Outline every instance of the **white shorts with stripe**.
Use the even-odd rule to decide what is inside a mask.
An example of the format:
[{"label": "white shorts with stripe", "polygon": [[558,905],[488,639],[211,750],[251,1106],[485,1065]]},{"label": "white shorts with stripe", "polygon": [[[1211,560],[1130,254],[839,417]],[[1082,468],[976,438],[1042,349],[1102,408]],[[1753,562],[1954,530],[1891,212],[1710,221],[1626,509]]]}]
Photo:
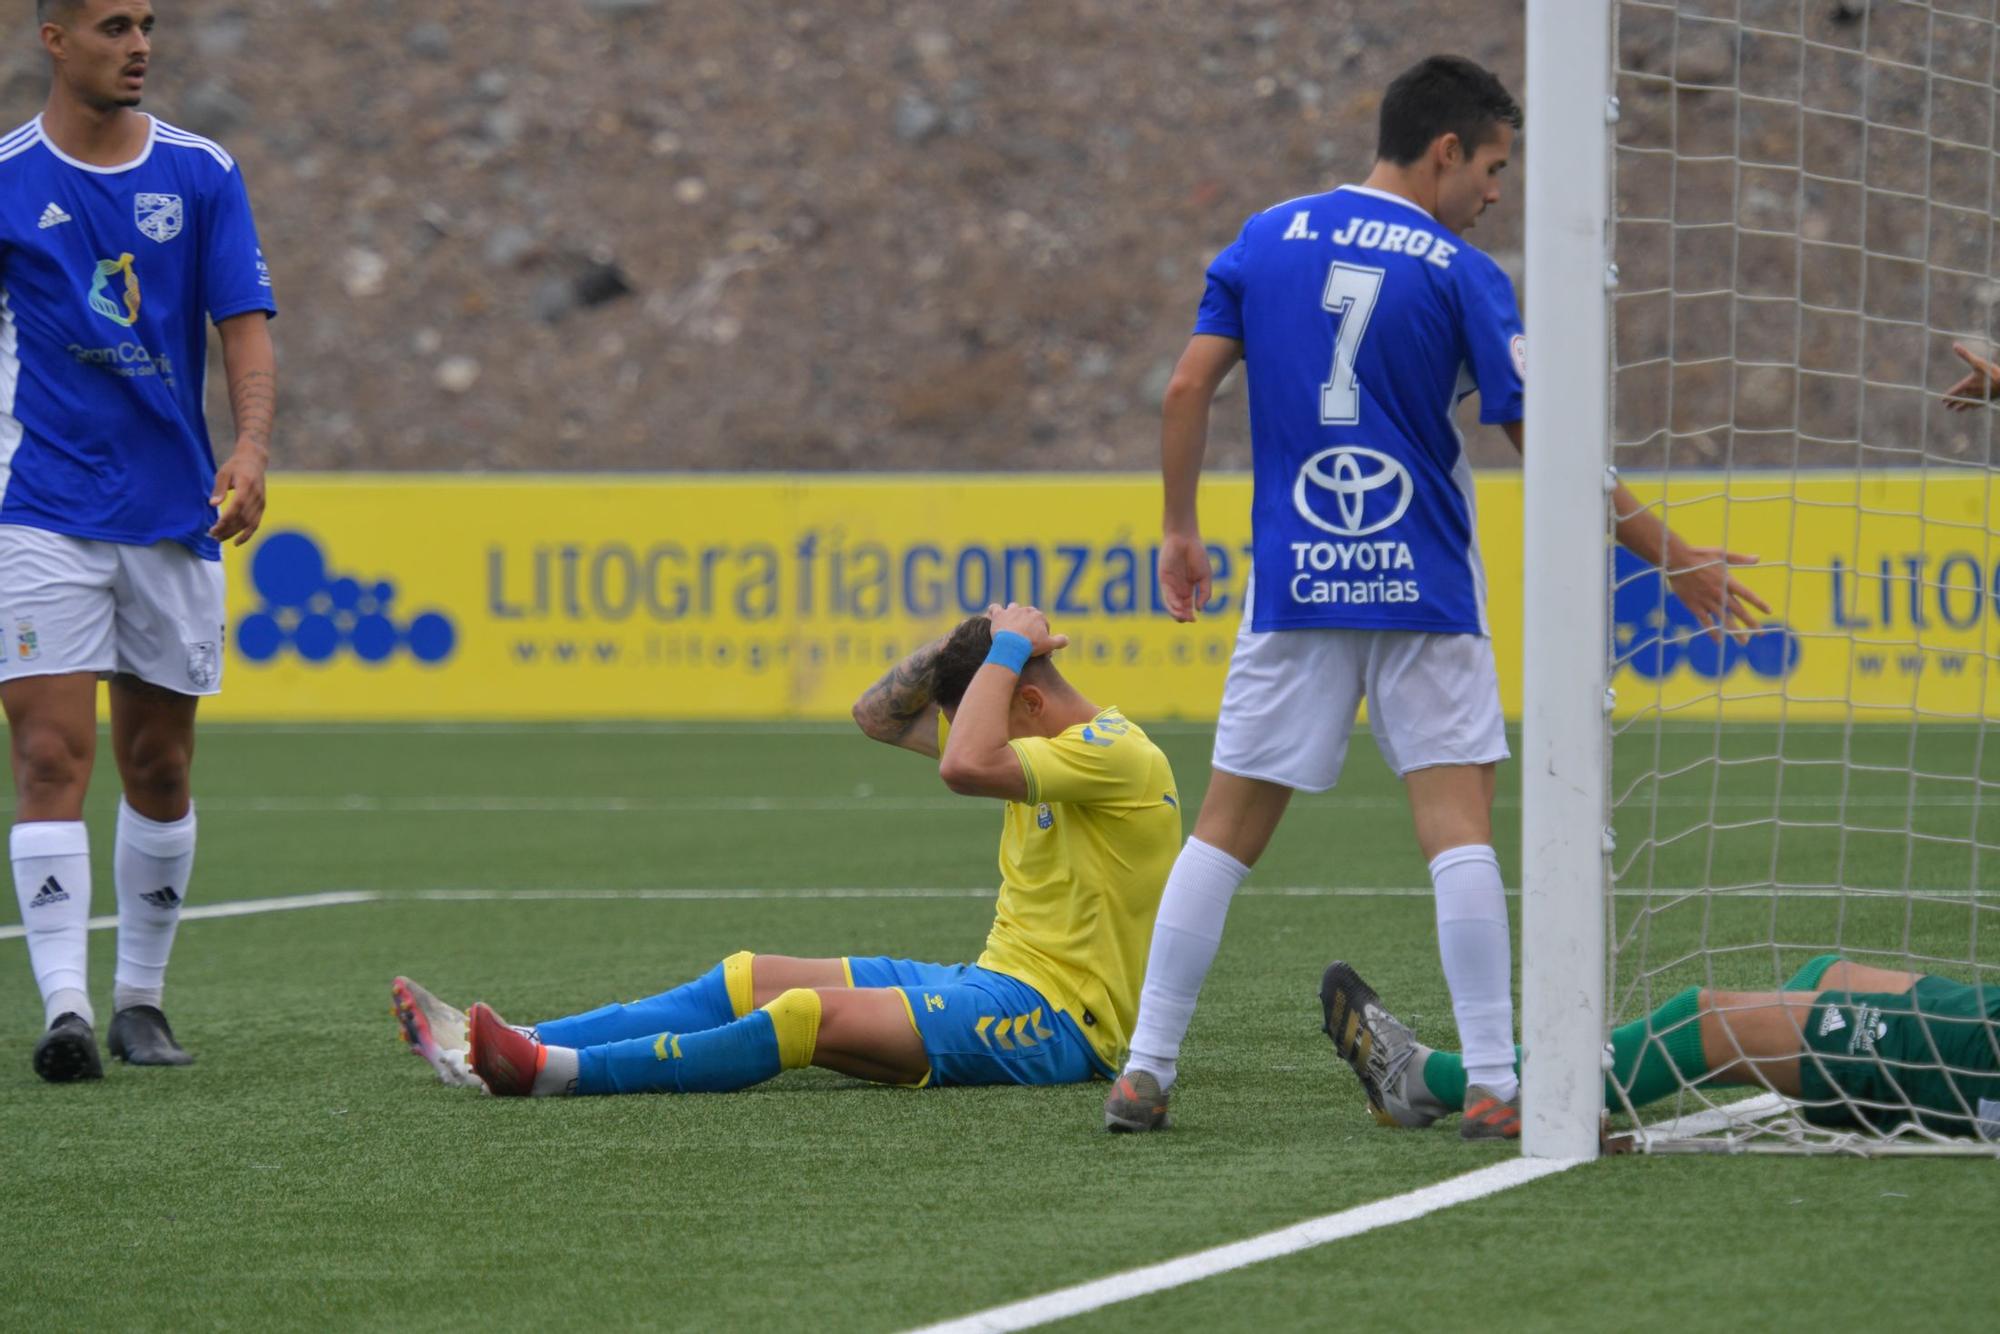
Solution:
[{"label": "white shorts with stripe", "polygon": [[34,676],[76,673],[128,673],[154,685],[185,695],[212,695],[220,690],[224,639],[224,577],[221,562],[204,560],[177,542],[163,541],[144,547],[78,538],[20,525],[0,525],[0,668],[0,682]]}]

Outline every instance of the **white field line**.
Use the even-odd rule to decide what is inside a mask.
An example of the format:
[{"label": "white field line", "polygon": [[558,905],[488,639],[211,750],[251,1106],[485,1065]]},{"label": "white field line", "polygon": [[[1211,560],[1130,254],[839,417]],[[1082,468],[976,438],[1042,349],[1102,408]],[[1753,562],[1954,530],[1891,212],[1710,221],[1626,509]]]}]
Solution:
[{"label": "white field line", "polygon": [[[182,920],[229,918],[316,907],[404,900],[440,902],[635,901],[696,902],[862,900],[993,900],[998,890],[990,886],[862,887],[645,887],[624,889],[560,888],[494,889],[455,887],[397,891],[357,890],[332,891],[194,905],[183,910]],[[1431,886],[1245,886],[1237,894],[1252,897],[1335,899],[1428,899],[1435,893]],[[1708,891],[1722,897],[1844,898],[1862,891],[1756,888]],[[1617,898],[1683,897],[1695,891],[1683,889],[1616,890]],[[1969,895],[1970,890],[1931,890],[1922,895],[1927,901]],[[116,927],[116,915],[100,915],[88,920],[91,931]],[[0,926],[0,942],[24,937],[23,925]],[[1518,899],[1520,890],[1510,887],[1506,896]]]},{"label": "white field line", "polygon": [[[212,796],[198,798],[199,809],[209,813],[254,814],[313,814],[394,813],[433,814],[716,814],[873,813],[885,815],[948,813],[987,815],[992,803],[948,796],[702,796],[672,797],[610,794],[579,796],[504,795],[453,795],[385,796],[351,793],[319,796]],[[1772,817],[1780,822],[1806,811],[1853,809],[1908,809],[1914,801],[1908,796],[1787,796],[1781,802],[1785,814]],[[1407,803],[1402,798],[1311,796],[1293,802],[1298,809],[1367,812],[1405,810]],[[1928,808],[2000,808],[2000,797],[1922,795],[1913,804]],[[1702,810],[1745,805],[1730,798],[1669,797],[1651,804],[1657,809]],[[1518,809],[1519,797],[1499,797],[1495,809]],[[11,815],[11,807],[0,805],[0,817]]]},{"label": "white field line", "polygon": [[1587,1160],[1517,1158],[1423,1188],[1314,1219],[1262,1235],[924,1327],[911,1334],[989,1334],[1027,1329],[1374,1230],[1408,1221],[1564,1171]]},{"label": "white field line", "polygon": [[[185,907],[181,913],[181,920],[226,918],[318,907],[375,902],[385,897],[378,891],[357,890],[353,891],[337,891],[234,901]],[[117,916],[93,916],[88,923],[89,930],[101,930],[117,926]],[[17,939],[25,936],[25,926],[0,927],[0,940]]]}]

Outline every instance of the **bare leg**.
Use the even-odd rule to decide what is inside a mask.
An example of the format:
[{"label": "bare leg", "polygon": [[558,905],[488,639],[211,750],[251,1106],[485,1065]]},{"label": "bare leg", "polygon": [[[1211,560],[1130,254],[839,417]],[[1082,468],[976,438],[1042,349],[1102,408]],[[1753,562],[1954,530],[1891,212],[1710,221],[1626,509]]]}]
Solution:
[{"label": "bare leg", "polygon": [[914,1024],[906,996],[890,988],[853,989],[844,987],[818,990],[821,1014],[813,1065],[879,1083],[916,1084],[930,1073],[930,1063]]},{"label": "bare leg", "polygon": [[1762,1086],[1795,1098],[1800,1094],[1800,1057],[1804,1047],[1803,1035],[1815,998],[1809,993],[1740,993],[1703,990],[1700,994],[1700,1028],[1704,1058],[1718,1083]]},{"label": "bare leg", "polygon": [[1820,982],[1820,990],[1833,990],[1866,993],[1900,993],[1908,991],[1921,975],[1904,971],[1884,969],[1843,960],[1828,967]]},{"label": "bare leg", "polygon": [[126,673],[112,678],[110,693],[113,746],[127,804],[137,813],[154,822],[169,823],[181,820],[190,811],[190,777],[194,751],[197,698],[166,690]]},{"label": "bare leg", "polygon": [[1253,866],[1266,848],[1288,805],[1293,789],[1274,783],[1214,770],[1192,837],[1227,854],[1245,866]]},{"label": "bare leg", "polygon": [[10,730],[12,768],[17,796],[16,822],[22,823],[80,821],[96,749],[96,676],[87,672],[16,679],[0,687],[0,698]]},{"label": "bare leg", "polygon": [[1419,847],[1427,862],[1455,847],[1492,845],[1491,811],[1496,783],[1496,764],[1480,765],[1443,765],[1411,771],[1403,777],[1415,824]]},{"label": "bare leg", "polygon": [[799,988],[826,991],[848,989],[847,970],[841,958],[801,958],[757,953],[753,960],[751,978],[755,1005],[763,1006],[785,991]]}]

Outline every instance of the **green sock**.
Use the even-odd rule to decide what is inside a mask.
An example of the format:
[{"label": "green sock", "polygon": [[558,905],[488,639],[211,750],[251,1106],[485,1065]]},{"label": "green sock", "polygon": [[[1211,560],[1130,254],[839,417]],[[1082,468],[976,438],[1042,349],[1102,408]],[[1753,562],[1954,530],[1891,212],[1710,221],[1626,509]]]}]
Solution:
[{"label": "green sock", "polygon": [[[1670,999],[1650,1016],[1622,1026],[1612,1032],[1613,1066],[1605,1086],[1606,1107],[1616,1109],[1622,1104],[1610,1080],[1629,1085],[1631,1102],[1636,1106],[1662,1098],[1679,1087],[1682,1075],[1690,1081],[1708,1072],[1698,1025],[1698,989],[1692,987]],[[1432,1096],[1451,1110],[1463,1110],[1467,1079],[1459,1053],[1431,1050],[1422,1067],[1422,1080]],[[1520,1048],[1516,1047],[1516,1074],[1520,1073]],[[1649,1030],[1656,1040],[1647,1041]]]},{"label": "green sock", "polygon": [[1808,960],[1793,977],[1788,980],[1781,989],[1788,992],[1818,992],[1821,988],[1821,982],[1827,970],[1835,963],[1841,961],[1838,954],[1824,954]]},{"label": "green sock", "polygon": [[1610,1081],[1626,1086],[1631,1103],[1639,1107],[1674,1092],[1684,1079],[1692,1080],[1708,1072],[1697,1021],[1699,989],[1689,988],[1663,1003],[1652,1015],[1621,1026],[1612,1032],[1613,1065],[1606,1084],[1606,1106],[1616,1110],[1621,1103]]},{"label": "green sock", "polygon": [[[1423,1082],[1430,1093],[1449,1110],[1462,1111],[1468,1082],[1460,1053],[1432,1050],[1427,1056],[1421,1072]],[[1517,1045],[1515,1049],[1514,1073],[1519,1077],[1521,1066],[1521,1048]]]}]

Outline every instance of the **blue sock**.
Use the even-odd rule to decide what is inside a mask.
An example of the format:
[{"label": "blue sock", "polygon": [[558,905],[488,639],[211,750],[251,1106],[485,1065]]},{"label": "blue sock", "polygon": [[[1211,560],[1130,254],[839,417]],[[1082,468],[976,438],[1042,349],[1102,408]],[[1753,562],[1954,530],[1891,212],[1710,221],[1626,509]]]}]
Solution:
[{"label": "blue sock", "polygon": [[648,1038],[663,1032],[686,1034],[722,1027],[736,1020],[725,980],[725,965],[719,964],[699,978],[661,994],[626,1004],[612,1004],[575,1016],[537,1023],[535,1033],[543,1044],[581,1049],[633,1039]]},{"label": "blue sock", "polygon": [[578,1053],[579,1066],[575,1092],[580,1095],[650,1092],[727,1092],[742,1089],[775,1077],[781,1070],[780,1050],[772,1015],[766,1010],[758,1010],[723,1027],[688,1033],[660,1033],[653,1037],[582,1048]]}]

